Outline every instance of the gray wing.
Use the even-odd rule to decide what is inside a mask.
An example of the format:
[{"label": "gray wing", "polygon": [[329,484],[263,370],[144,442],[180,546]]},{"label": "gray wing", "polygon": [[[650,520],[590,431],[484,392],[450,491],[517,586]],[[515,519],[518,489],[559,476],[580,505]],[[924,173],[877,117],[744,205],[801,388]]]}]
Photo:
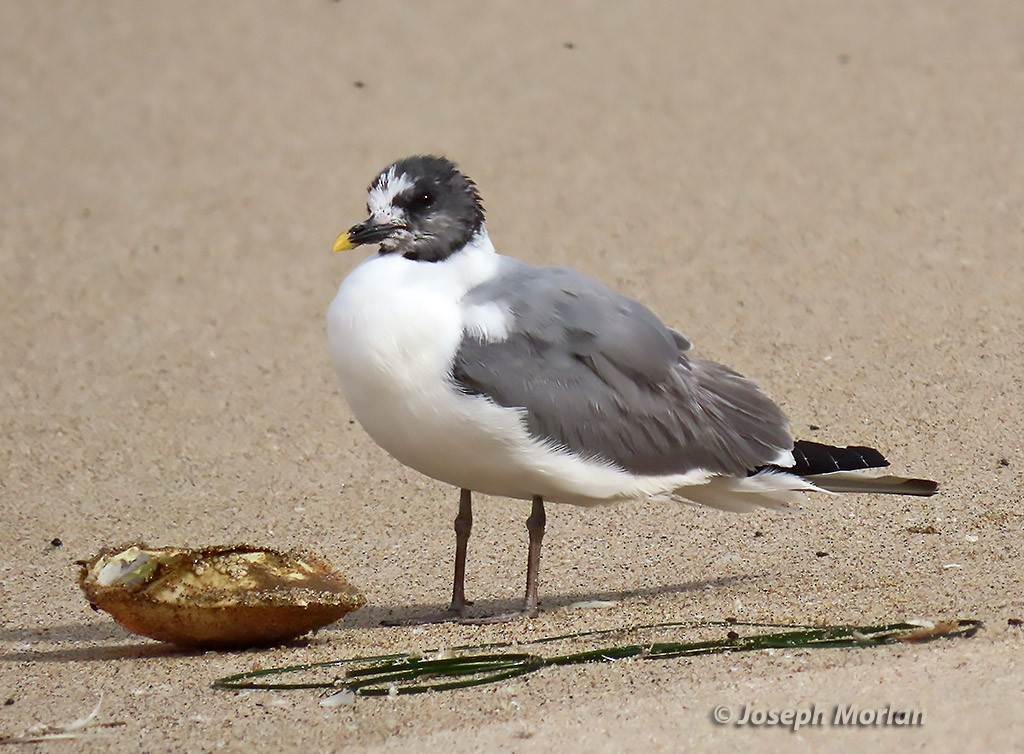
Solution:
[{"label": "gray wing", "polygon": [[529,433],[585,456],[610,461],[635,474],[685,473],[699,467],[715,473],[741,476],[761,466],[776,462],[781,452],[792,450],[793,444],[783,412],[750,381],[720,364],[688,357],[689,340],[664,325],[650,310],[572,269],[555,267],[535,268],[505,258],[498,276],[467,293],[466,305],[493,301],[509,313],[508,337],[493,343],[466,333],[452,363],[451,380],[465,394],[485,396],[500,406],[522,408]]}]

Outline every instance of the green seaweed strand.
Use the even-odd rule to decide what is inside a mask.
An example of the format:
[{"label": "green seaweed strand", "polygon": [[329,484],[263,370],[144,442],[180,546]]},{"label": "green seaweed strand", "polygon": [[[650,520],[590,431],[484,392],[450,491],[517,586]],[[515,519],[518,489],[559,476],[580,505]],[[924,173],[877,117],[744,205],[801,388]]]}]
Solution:
[{"label": "green seaweed strand", "polygon": [[[958,620],[933,630],[912,624],[898,623],[876,626],[807,626],[723,621],[701,622],[670,622],[624,628],[602,629],[541,638],[525,642],[500,642],[455,647],[451,652],[471,652],[548,644],[553,642],[670,628],[730,628],[729,635],[723,639],[692,642],[656,642],[605,647],[549,657],[528,653],[493,652],[429,659],[423,656],[438,655],[439,649],[418,654],[404,653],[352,658],[245,672],[218,679],[212,686],[224,689],[347,689],[360,696],[406,695],[484,685],[516,677],[547,667],[608,662],[630,658],[659,659],[770,649],[863,647],[906,641],[922,641],[973,636],[983,623],[976,620]],[[271,676],[352,665],[343,676],[331,681],[289,683],[258,680]],[[774,632],[749,636],[738,636],[734,627],[769,628]]]}]

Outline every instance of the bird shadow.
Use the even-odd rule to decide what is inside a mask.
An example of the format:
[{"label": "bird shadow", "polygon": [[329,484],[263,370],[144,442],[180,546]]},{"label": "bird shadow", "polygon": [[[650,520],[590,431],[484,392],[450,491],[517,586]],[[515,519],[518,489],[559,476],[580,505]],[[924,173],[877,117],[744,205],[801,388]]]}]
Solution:
[{"label": "bird shadow", "polygon": [[[583,592],[567,592],[559,594],[544,594],[540,604],[541,616],[554,611],[569,608],[579,603],[628,602],[640,599],[666,595],[691,593],[749,582],[764,578],[768,574],[744,574],[682,583],[630,589]],[[345,618],[344,627],[354,629],[376,628],[382,625],[395,625],[437,622],[446,616],[447,605],[429,604],[415,604],[398,606],[370,605]],[[499,599],[495,600],[476,600],[466,617],[470,619],[514,613],[522,608],[522,599]]]}]

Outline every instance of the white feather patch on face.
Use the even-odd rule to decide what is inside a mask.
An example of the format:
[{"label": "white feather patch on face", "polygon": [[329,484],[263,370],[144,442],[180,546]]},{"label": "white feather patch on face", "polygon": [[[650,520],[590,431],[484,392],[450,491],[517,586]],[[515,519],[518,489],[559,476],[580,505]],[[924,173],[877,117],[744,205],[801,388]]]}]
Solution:
[{"label": "white feather patch on face", "polygon": [[382,173],[369,192],[367,201],[369,212],[374,221],[380,223],[401,223],[405,221],[405,215],[402,210],[394,206],[393,202],[396,196],[414,185],[405,173],[397,174],[395,166],[391,166],[386,172]]},{"label": "white feather patch on face", "polygon": [[466,335],[477,338],[483,341],[492,343],[504,341],[508,336],[511,313],[496,302],[488,302],[480,304],[472,304],[463,308],[464,331]]}]

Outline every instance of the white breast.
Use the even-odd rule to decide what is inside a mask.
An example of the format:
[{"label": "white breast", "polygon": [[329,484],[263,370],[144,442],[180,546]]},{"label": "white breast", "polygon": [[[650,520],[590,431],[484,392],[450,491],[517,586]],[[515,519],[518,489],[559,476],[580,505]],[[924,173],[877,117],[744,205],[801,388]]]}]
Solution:
[{"label": "white breast", "polygon": [[[355,269],[342,284],[328,311],[328,333],[331,354],[345,397],[357,419],[376,442],[401,462],[432,477],[460,486],[476,486],[497,473],[492,460],[501,456],[502,431],[519,422],[516,413],[490,405],[487,401],[462,396],[452,389],[449,380],[450,367],[465,326],[460,300],[469,289],[492,276],[500,260],[485,234],[477,243],[443,262],[431,264],[407,260],[397,254],[374,256]],[[481,410],[500,413],[497,423],[479,420]]]}]

